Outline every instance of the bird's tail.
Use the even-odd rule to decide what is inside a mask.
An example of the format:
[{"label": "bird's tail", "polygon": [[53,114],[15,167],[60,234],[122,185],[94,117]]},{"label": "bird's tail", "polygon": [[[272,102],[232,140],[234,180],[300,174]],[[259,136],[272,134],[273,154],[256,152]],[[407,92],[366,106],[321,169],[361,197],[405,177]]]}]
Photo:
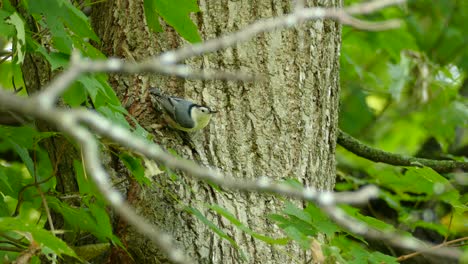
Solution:
[{"label": "bird's tail", "polygon": [[149,90],[150,94],[154,96],[161,97],[159,96],[163,96],[163,95],[162,91],[158,88],[154,87],[151,87]]}]

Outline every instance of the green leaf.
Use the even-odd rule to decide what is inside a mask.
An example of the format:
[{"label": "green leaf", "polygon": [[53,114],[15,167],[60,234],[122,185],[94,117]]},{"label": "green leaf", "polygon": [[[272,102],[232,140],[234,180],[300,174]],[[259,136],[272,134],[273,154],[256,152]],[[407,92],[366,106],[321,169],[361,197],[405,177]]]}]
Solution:
[{"label": "green leaf", "polygon": [[28,0],[26,5],[30,13],[44,16],[47,28],[48,27],[52,35],[52,40],[56,49],[65,54],[70,54],[73,45],[72,34],[68,31],[70,31],[82,38],[84,42],[89,38],[99,42],[99,40],[90,25],[87,17],[67,0]]},{"label": "green leaf", "polygon": [[142,164],[141,159],[134,157],[129,154],[124,152],[119,155],[119,157],[126,167],[132,174],[138,182],[139,184],[148,186],[151,185],[151,180],[146,177],[145,174],[145,170]]},{"label": "green leaf", "polygon": [[19,155],[21,159],[25,164],[31,176],[34,176],[35,174],[33,161],[29,155],[29,154],[26,148],[20,146],[10,139],[7,140],[7,141],[15,152]]},{"label": "green leaf", "polygon": [[158,0],[144,0],[144,10],[146,22],[149,28],[154,32],[162,32],[162,28],[158,20],[159,19],[159,15],[153,11],[157,10],[156,9],[156,1]]},{"label": "green leaf", "polygon": [[111,107],[120,112],[126,114],[127,112],[122,106],[112,87],[108,84],[106,75],[101,74],[96,74],[92,76],[81,76],[78,80],[87,90],[93,102],[95,107],[98,108],[102,106],[106,106]]},{"label": "green leaf", "polygon": [[280,225],[285,224],[289,222],[288,218],[285,217],[281,215],[277,214],[270,214],[267,216],[270,220],[280,223]]},{"label": "green leaf", "polygon": [[287,214],[291,216],[294,216],[300,219],[305,222],[310,223],[312,222],[311,216],[308,214],[302,209],[300,209],[295,205],[290,202],[286,202],[286,205],[284,209],[283,208],[283,213]]},{"label": "green leaf", "polygon": [[342,205],[341,208],[349,215],[357,219],[358,220],[360,220],[369,226],[374,228],[383,232],[395,232],[395,228],[393,226],[386,223],[375,218],[367,216],[360,214],[358,209],[352,207],[347,205]]},{"label": "green leaf", "polygon": [[70,106],[75,107],[79,106],[85,102],[86,102],[87,98],[87,93],[85,88],[81,83],[77,82],[75,82],[63,93],[62,98],[63,98],[65,103],[69,104]]},{"label": "green leaf", "polygon": [[[401,196],[409,198],[405,193],[419,194],[424,195],[429,195],[433,194],[434,190],[434,181],[428,179],[434,177],[429,174],[438,174],[429,168],[417,168],[409,167],[404,176],[395,171],[381,171],[375,175],[375,183],[379,185],[383,186],[392,190]],[[439,175],[438,179],[442,182],[439,183],[448,182]]]},{"label": "green leaf", "polygon": [[[2,181],[6,182],[8,185],[1,186],[0,192],[4,194],[3,199],[6,204],[7,204],[9,209],[12,214],[16,208],[17,202],[17,198],[25,185],[32,183],[33,180],[27,169],[23,163],[12,162],[5,166],[0,163],[0,177],[2,177]],[[23,196],[25,200],[36,198],[37,193],[34,189],[28,188],[23,192]]]},{"label": "green leaf", "polygon": [[[36,175],[36,179],[41,182],[40,187],[43,192],[49,192],[49,190],[55,188],[56,184],[56,179],[53,175],[53,168],[52,163],[49,157],[49,153],[46,151],[38,147],[39,148],[35,151]],[[41,181],[48,179],[45,183]]]},{"label": "green leaf", "polygon": [[342,229],[329,219],[329,217],[322,212],[316,205],[312,203],[308,203],[308,204],[304,210],[310,217],[312,226],[314,226],[319,232],[323,233],[328,236],[326,237],[331,237],[336,233],[342,231]]},{"label": "green leaf", "polygon": [[93,187],[92,183],[90,181],[85,175],[85,173],[82,162],[74,159],[73,164],[76,175],[76,177],[80,193],[80,194],[85,195],[89,194],[98,193],[99,192],[94,192],[92,191],[97,191],[97,189]]},{"label": "green leaf", "polygon": [[[446,179],[432,169],[427,167],[420,168],[414,167],[408,167],[405,175],[400,175],[396,173],[389,173],[377,175],[378,183],[388,188],[390,188],[397,193],[402,194],[405,192],[416,194],[433,195],[436,191],[441,194],[447,190],[452,190],[453,188],[447,179]],[[436,189],[441,188],[443,189]]]},{"label": "green leaf", "polygon": [[268,236],[262,235],[253,231],[236,218],[236,217],[224,208],[216,204],[215,204],[208,207],[224,217],[228,220],[234,225],[241,230],[255,238],[263,241],[269,244],[284,245],[290,240],[287,238],[282,238],[276,239]]},{"label": "green leaf", "polygon": [[[440,100],[440,102],[433,102],[428,110],[427,117],[424,123],[428,128],[430,134],[434,136],[437,140],[445,146],[452,144],[457,137],[457,129],[464,127],[468,127],[468,103],[456,101],[450,98],[444,98],[443,93],[434,100]],[[438,123],[438,126],[433,126],[434,123]],[[446,88],[445,90],[450,90]]]},{"label": "green leaf", "polygon": [[88,204],[89,208],[74,208],[62,202],[56,198],[48,196],[47,201],[50,207],[55,211],[60,213],[65,220],[66,224],[70,226],[73,230],[90,232],[92,234],[102,241],[106,241],[108,239],[117,245],[122,246],[121,241],[112,232],[112,226],[107,212],[104,205],[98,204],[93,202]]},{"label": "green leaf", "polygon": [[118,124],[123,127],[129,129],[131,129],[131,127],[129,123],[127,121],[124,115],[120,112],[116,112],[114,108],[113,110],[111,107],[104,106],[100,106],[102,107],[96,107],[96,110],[115,124]]},{"label": "green leaf", "polygon": [[[8,61],[3,61],[0,65],[0,86],[7,90],[13,91],[13,85],[12,80],[16,81],[15,82],[16,87],[24,87],[23,79],[22,76],[21,65],[12,62],[13,61]],[[25,89],[21,90],[18,95],[22,95],[26,93]],[[2,41],[2,37],[0,35],[0,46]]]},{"label": "green leaf", "polygon": [[54,70],[64,66],[68,65],[69,61],[69,55],[64,53],[58,52],[52,52],[49,54],[47,50],[29,35],[27,35],[26,38],[27,43],[28,47],[28,51],[35,52],[40,54],[49,62],[51,66],[51,70]]},{"label": "green leaf", "polygon": [[87,261],[90,261],[111,250],[111,244],[109,243],[95,243],[93,244],[88,244],[86,245],[73,247],[74,250],[79,257]]},{"label": "green leaf", "polygon": [[332,224],[328,218],[324,217],[322,212],[317,208],[315,208],[317,213],[315,216],[314,212],[314,208],[309,205],[308,207],[308,211],[300,209],[291,203],[287,203],[283,213],[290,217],[285,217],[277,214],[273,214],[268,216],[271,220],[275,221],[282,230],[292,239],[297,241],[302,247],[310,247],[308,238],[317,235],[318,232],[323,232],[330,236],[335,232],[339,230],[334,224]]},{"label": "green leaf", "polygon": [[418,221],[410,222],[409,221],[405,222],[405,223],[410,225],[413,229],[413,230],[417,227],[421,227],[425,229],[430,229],[435,231],[441,235],[444,236],[448,235],[448,231],[449,231],[447,227],[441,224],[434,223],[422,220]]},{"label": "green leaf", "polygon": [[10,216],[11,214],[11,210],[9,210],[9,207],[3,196],[2,192],[0,192],[0,216]]},{"label": "green leaf", "polygon": [[340,249],[339,256],[348,263],[358,264],[363,263],[367,263],[367,258],[370,253],[364,249],[362,245],[355,242],[343,236],[339,236],[331,241],[331,244],[335,246]]},{"label": "green leaf", "polygon": [[149,7],[157,9],[155,11],[185,39],[191,43],[200,42],[201,38],[198,32],[197,27],[190,18],[190,13],[195,12],[199,12],[199,9],[195,0],[180,0],[176,2],[169,0],[158,0],[151,3]]},{"label": "green leaf", "polygon": [[29,223],[23,222],[20,218],[4,217],[0,217],[0,232],[15,232],[20,234],[29,233],[32,237],[35,242],[44,250],[48,249],[59,256],[65,254],[70,256],[77,257],[74,251],[64,242],[58,238],[53,235],[50,231],[45,230],[35,225]]},{"label": "green leaf", "polygon": [[[15,29],[13,25],[7,21],[8,17],[12,15],[12,13],[0,9],[0,36],[2,36],[6,38],[7,39],[9,39],[14,36],[15,32]],[[4,48],[3,44],[1,47],[0,45],[0,49],[2,49]]]},{"label": "green leaf", "polygon": [[[59,17],[47,13],[45,18],[49,29],[52,34],[52,41],[56,49],[61,52],[67,54],[71,54],[73,43],[71,38]],[[61,13],[60,9],[57,9],[55,5],[51,5],[52,10],[56,10],[52,13]]]},{"label": "green leaf", "polygon": [[134,117],[129,115],[128,117],[133,121],[135,125],[135,130],[134,128],[133,134],[134,134],[138,137],[149,140],[153,141],[152,140],[152,134],[150,133],[142,127]]},{"label": "green leaf", "polygon": [[376,252],[372,252],[368,258],[370,264],[379,264],[383,263],[388,264],[399,264],[400,262],[395,257],[383,254],[384,253]]},{"label": "green leaf", "polygon": [[12,187],[8,181],[7,175],[6,174],[7,170],[4,166],[0,165],[0,193],[6,195],[10,195],[10,196],[14,194],[13,188]]},{"label": "green leaf", "polygon": [[[89,95],[94,104],[97,100],[96,96],[97,97],[100,90],[104,89],[100,82],[95,78],[92,76],[87,75],[83,75],[79,77],[77,81],[86,89],[86,91]],[[101,105],[97,105],[98,108]]]},{"label": "green leaf", "polygon": [[288,236],[299,244],[304,250],[310,248],[310,242],[308,238],[309,237],[305,235],[294,226],[291,225],[283,229],[283,230]]},{"label": "green leaf", "polygon": [[47,201],[50,207],[55,211],[61,214],[67,224],[75,230],[89,231],[95,233],[97,229],[97,225],[95,221],[89,211],[85,208],[75,208],[68,205],[62,202],[54,197],[48,196]]},{"label": "green leaf", "polygon": [[366,102],[366,94],[362,91],[361,87],[357,87],[352,84],[345,88],[349,90],[347,91],[350,94],[344,98],[341,103],[339,124],[340,128],[349,133],[353,135],[359,134],[374,119],[374,115],[371,110],[368,106]]},{"label": "green leaf", "polygon": [[99,41],[99,39],[95,33],[90,25],[88,17],[84,14],[69,1],[67,0],[61,0],[57,2],[61,8],[64,12],[60,17],[64,20],[70,30],[72,30],[74,33],[83,38],[89,38],[95,41]]},{"label": "green leaf", "polygon": [[113,244],[118,245],[123,248],[124,248],[123,244],[122,243],[118,237],[113,234],[112,229],[112,225],[108,214],[106,210],[104,205],[97,205],[96,203],[92,203],[90,204],[89,205],[90,211],[96,222],[96,230],[94,234],[110,239],[113,243]]},{"label": "green leaf", "polygon": [[15,52],[15,63],[21,64],[23,62],[25,53],[26,38],[25,35],[25,27],[23,22],[20,16],[16,13],[14,13],[5,21],[13,25],[16,30],[15,42],[13,47]]},{"label": "green leaf", "polygon": [[[51,65],[51,70],[55,70],[59,68],[67,66],[69,63],[70,57],[68,54],[57,52],[52,52],[46,56],[45,56]],[[43,55],[48,53],[43,48],[41,45],[41,51],[37,51]]]},{"label": "green leaf", "polygon": [[203,223],[207,226],[220,237],[226,240],[237,250],[238,250],[243,260],[246,260],[247,258],[244,253],[234,239],[232,238],[216,225],[208,219],[197,209],[193,207],[185,207],[185,210],[193,215]]},{"label": "green leaf", "polygon": [[87,57],[95,59],[106,59],[106,57],[100,50],[96,48],[85,39],[82,38],[75,35],[72,36],[73,43],[75,48],[78,48],[81,52],[83,57]]},{"label": "green leaf", "polygon": [[283,184],[284,183],[292,187],[297,189],[298,190],[303,190],[304,187],[302,183],[296,179],[294,178],[287,178],[283,180]]},{"label": "green leaf", "polygon": [[417,45],[415,41],[414,36],[406,30],[397,29],[399,30],[391,30],[379,32],[376,37],[377,37],[376,45],[381,47],[390,55],[393,60],[397,62],[401,59],[400,54],[402,50],[417,50]]}]

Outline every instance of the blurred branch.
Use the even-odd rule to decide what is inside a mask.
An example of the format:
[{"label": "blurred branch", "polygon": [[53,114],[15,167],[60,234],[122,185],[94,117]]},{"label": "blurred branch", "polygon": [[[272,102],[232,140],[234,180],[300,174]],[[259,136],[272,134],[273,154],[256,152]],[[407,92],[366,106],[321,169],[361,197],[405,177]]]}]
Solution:
[{"label": "blurred branch", "polygon": [[389,20],[382,22],[369,22],[352,17],[352,15],[366,14],[377,11],[390,5],[403,4],[405,0],[381,0],[357,4],[345,9],[341,8],[296,8],[293,13],[258,21],[245,27],[238,31],[211,40],[169,51],[155,57],[136,63],[113,58],[105,60],[92,60],[82,59],[76,51],[72,54],[70,67],[57,76],[39,96],[39,102],[51,106],[60,95],[82,74],[104,72],[112,73],[116,72],[129,73],[156,73],[194,79],[218,79],[240,81],[250,81],[262,78],[243,72],[231,72],[200,70],[193,69],[185,65],[178,63],[186,59],[227,48],[239,43],[245,42],[262,33],[284,28],[291,28],[310,20],[325,19],[332,19],[359,29],[372,30],[382,30],[399,27],[401,22],[394,20]]},{"label": "blurred branch", "polygon": [[[291,28],[308,20],[331,19],[341,23],[368,30],[380,30],[398,27],[400,21],[390,20],[382,22],[370,22],[357,19],[351,15],[367,14],[391,5],[402,4],[404,0],[383,0],[361,3],[345,9],[329,8],[302,8],[299,1],[293,13],[256,22],[236,32],[212,40],[166,52],[153,58],[136,63],[113,58],[105,60],[95,61],[81,58],[75,51],[72,55],[70,66],[55,78],[39,92],[28,98],[18,96],[0,89],[0,111],[12,111],[18,114],[40,119],[51,124],[80,144],[83,154],[86,170],[111,206],[116,211],[142,234],[148,237],[166,254],[172,263],[191,263],[190,259],[174,245],[172,238],[136,214],[134,210],[110,184],[108,173],[101,164],[97,140],[92,131],[153,160],[163,163],[168,167],[180,169],[201,180],[208,181],[230,189],[278,194],[317,203],[321,207],[340,224],[364,235],[379,231],[369,227],[358,229],[363,225],[340,217],[342,213],[337,204],[342,203],[353,204],[364,203],[378,195],[378,189],[374,186],[369,186],[355,192],[334,193],[327,191],[319,191],[310,187],[298,189],[286,184],[271,182],[266,176],[255,180],[243,180],[224,176],[215,170],[202,167],[191,161],[180,159],[169,154],[153,143],[137,137],[129,131],[115,124],[94,112],[85,110],[76,110],[56,107],[55,103],[64,91],[83,74],[103,72],[112,73],[155,73],[178,76],[183,78],[218,79],[241,81],[249,81],[259,78],[250,74],[239,72],[232,72],[197,70],[178,63],[189,58],[216,51],[247,41],[262,33],[283,28]],[[420,243],[409,248],[421,248]],[[393,244],[399,244],[397,240]]]},{"label": "blurred branch", "polygon": [[464,162],[448,160],[436,160],[407,156],[391,153],[368,146],[349,135],[341,130],[338,131],[337,143],[349,151],[363,158],[376,162],[380,162],[392,165],[401,166],[424,166],[429,167],[440,173],[450,172],[456,169],[461,169],[468,170],[468,162]]},{"label": "blurred branch", "polygon": [[158,57],[148,59],[141,62],[137,62],[125,61],[120,59],[114,58],[103,60],[89,60],[86,58],[82,58],[78,52],[72,52],[70,67],[61,73],[45,87],[41,93],[33,95],[44,105],[52,106],[60,95],[80,76],[87,73],[102,73],[100,72],[112,73],[117,72],[129,74],[136,73],[156,73],[176,76],[189,79],[209,79],[239,81],[252,81],[262,78],[257,76],[243,72],[228,72],[208,70],[200,70],[192,69],[188,66],[184,65],[170,65],[162,63]]},{"label": "blurred branch", "polygon": [[365,30],[386,30],[399,27],[401,24],[399,20],[389,20],[382,22],[371,22],[358,19],[351,15],[359,15],[366,14],[377,11],[391,5],[398,5],[406,2],[406,0],[379,0],[357,4],[347,8],[322,8],[318,7],[308,8],[297,8],[297,4],[293,13],[266,19],[260,20],[245,27],[238,31],[210,40],[201,43],[183,47],[170,51],[166,52],[161,55],[161,61],[168,64],[174,64],[189,58],[224,49],[249,40],[259,34],[284,28],[292,28],[308,20],[331,19],[346,25]]},{"label": "blurred branch", "polygon": [[376,1],[370,1],[362,3],[355,4],[345,9],[346,12],[351,15],[364,14],[368,14],[384,8],[390,6],[406,3],[406,0],[383,0],[377,1],[379,0]]},{"label": "blurred branch", "polygon": [[[224,176],[219,172],[212,169],[203,167],[191,161],[175,157],[164,151],[161,147],[143,138],[136,137],[128,130],[113,123],[95,112],[81,109],[66,109],[45,105],[39,101],[39,97],[23,98],[0,89],[0,105],[13,111],[41,119],[52,124],[78,142],[82,149],[86,170],[106,199],[118,213],[141,233],[147,236],[166,253],[171,261],[177,263],[190,263],[189,259],[179,250],[175,247],[170,237],[149,223],[142,217],[138,216],[131,207],[111,185],[109,181],[109,175],[100,162],[98,143],[92,131],[99,135],[107,138],[139,154],[164,164],[168,167],[184,171],[198,179],[217,184],[223,187],[235,190],[260,192],[281,195],[313,202],[323,209],[326,213],[340,225],[358,234],[368,237],[386,240],[396,246],[401,246],[416,250],[422,250],[430,246],[416,239],[407,238],[392,232],[384,233],[348,216],[337,205],[341,203],[352,204],[362,204],[377,196],[379,191],[375,186],[368,186],[355,192],[347,192],[335,193],[327,191],[319,191],[310,187],[299,189],[283,183],[276,183],[271,181],[266,177],[262,177],[255,180],[240,179]],[[459,252],[453,249],[444,248],[430,253],[446,256],[458,256]]]}]

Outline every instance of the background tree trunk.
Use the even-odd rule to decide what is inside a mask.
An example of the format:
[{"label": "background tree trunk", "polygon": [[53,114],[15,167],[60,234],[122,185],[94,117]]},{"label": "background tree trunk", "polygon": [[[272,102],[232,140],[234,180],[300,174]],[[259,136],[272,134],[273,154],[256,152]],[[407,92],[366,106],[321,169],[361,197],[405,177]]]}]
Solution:
[{"label": "background tree trunk", "polygon": [[[295,29],[279,31],[262,35],[235,47],[186,62],[196,69],[215,69],[238,70],[263,74],[268,79],[263,82],[241,83],[218,81],[189,81],[170,77],[135,75],[128,76],[114,75],[110,81],[129,111],[146,128],[160,119],[149,103],[148,90],[149,86],[157,86],[167,93],[192,99],[220,111],[205,130],[190,136],[191,145],[178,134],[166,128],[155,133],[156,142],[176,150],[179,155],[219,169],[226,175],[237,178],[255,178],[264,176],[276,181],[291,178],[320,189],[332,189],[335,177],[335,136],[338,114],[340,25],[332,21],[313,21]],[[256,232],[274,237],[284,236],[266,216],[282,209],[283,201],[278,197],[253,193],[243,193],[214,190],[209,184],[195,181],[185,175],[174,179],[161,174],[156,176],[154,187],[140,190],[131,187],[129,199],[138,209],[139,213],[175,237],[181,247],[200,263],[236,263],[240,261],[239,251],[217,235],[192,215],[183,210],[188,206],[196,208],[237,242],[251,263],[298,263],[307,257],[296,244],[280,249],[255,239],[237,229],[225,219],[208,210],[207,205],[218,204],[232,213],[243,223]],[[150,33],[145,25],[142,1],[120,0],[103,2],[93,8],[92,18],[95,29],[102,41],[102,49],[107,55],[137,60],[187,44],[168,26],[159,34]],[[193,16],[204,40],[211,39],[240,29],[257,20],[292,12],[292,1],[213,1],[199,0],[201,11]],[[156,248],[130,228],[118,230],[133,254],[137,263],[153,263],[164,262]],[[341,6],[341,0],[307,1],[309,6]]]}]

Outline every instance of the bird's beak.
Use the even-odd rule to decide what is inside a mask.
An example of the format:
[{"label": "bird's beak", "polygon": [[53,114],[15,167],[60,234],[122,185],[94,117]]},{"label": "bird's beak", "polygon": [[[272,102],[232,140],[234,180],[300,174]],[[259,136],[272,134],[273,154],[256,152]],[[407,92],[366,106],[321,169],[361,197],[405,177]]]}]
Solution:
[{"label": "bird's beak", "polygon": [[215,110],[211,110],[210,108],[210,113],[213,114],[217,113],[219,112]]}]

